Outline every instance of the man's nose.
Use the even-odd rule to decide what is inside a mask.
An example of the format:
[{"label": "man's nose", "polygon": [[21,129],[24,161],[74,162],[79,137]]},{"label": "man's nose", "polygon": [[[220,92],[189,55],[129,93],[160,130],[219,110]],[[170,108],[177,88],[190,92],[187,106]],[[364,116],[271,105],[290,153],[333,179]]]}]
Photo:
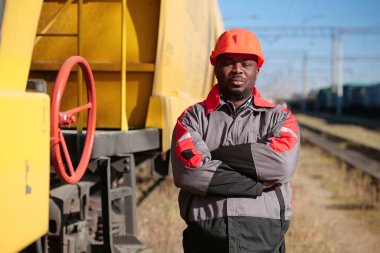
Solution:
[{"label": "man's nose", "polygon": [[235,62],[233,65],[232,71],[233,71],[237,73],[241,73],[242,71],[242,64],[239,62]]}]

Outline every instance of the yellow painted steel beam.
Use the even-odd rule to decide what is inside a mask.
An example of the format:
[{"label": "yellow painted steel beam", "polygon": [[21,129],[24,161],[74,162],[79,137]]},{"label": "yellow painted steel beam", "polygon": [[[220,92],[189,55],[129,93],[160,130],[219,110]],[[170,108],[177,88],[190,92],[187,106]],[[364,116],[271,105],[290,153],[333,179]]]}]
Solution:
[{"label": "yellow painted steel beam", "polygon": [[[62,65],[64,61],[57,61],[59,62],[51,61],[43,61],[45,62],[38,61],[34,61],[31,65],[31,70],[36,71],[58,71]],[[89,63],[93,71],[108,71],[121,72],[121,62],[98,62],[90,61]],[[155,64],[151,63],[138,63],[136,62],[130,63],[126,62],[126,72],[155,72]],[[75,67],[72,71],[76,71]]]},{"label": "yellow painted steel beam", "polygon": [[76,33],[58,33],[60,34],[56,33],[48,33],[40,34],[42,33],[37,33],[36,37],[37,36],[44,37],[76,37],[79,35]]},{"label": "yellow painted steel beam", "polygon": [[127,51],[127,15],[127,0],[122,0],[122,26],[121,24],[122,29],[121,33],[122,35],[121,46],[122,50],[121,61],[121,94],[121,130],[123,131],[127,131],[128,129],[128,121],[126,111],[126,73]]},{"label": "yellow painted steel beam", "polygon": [[[78,0],[77,5],[77,29],[78,33],[77,42],[77,55],[82,56],[83,48],[83,41],[82,37],[84,27],[83,26],[83,15],[82,17],[83,9],[83,0]],[[83,99],[83,76],[81,68],[77,68],[77,104],[78,106],[82,105]],[[82,134],[83,124],[83,118],[84,112],[82,111],[78,113],[77,125],[76,127],[78,134]]]},{"label": "yellow painted steel beam", "polygon": [[6,1],[1,30],[0,57],[0,90],[4,89],[9,90],[25,91],[26,88],[32,54],[34,40],[37,28],[38,20],[41,10],[42,4],[42,0],[32,0],[28,1],[18,0],[12,0],[10,1]]}]

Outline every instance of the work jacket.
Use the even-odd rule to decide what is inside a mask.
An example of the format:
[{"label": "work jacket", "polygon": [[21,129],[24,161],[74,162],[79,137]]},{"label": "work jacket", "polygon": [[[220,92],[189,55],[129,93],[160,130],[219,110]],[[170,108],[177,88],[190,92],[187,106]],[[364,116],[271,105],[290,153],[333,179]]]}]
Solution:
[{"label": "work jacket", "polygon": [[[183,235],[183,244],[185,252],[275,252],[281,245],[292,214],[291,205],[292,193],[290,181],[295,169],[299,154],[299,129],[294,115],[284,107],[271,104],[263,99],[256,88],[254,88],[251,101],[237,111],[221,98],[218,83],[211,90],[206,100],[190,107],[179,117],[175,127],[172,140],[171,159],[175,185],[180,188],[179,200],[180,214],[188,226]],[[277,188],[263,189],[263,181],[275,181]]]}]

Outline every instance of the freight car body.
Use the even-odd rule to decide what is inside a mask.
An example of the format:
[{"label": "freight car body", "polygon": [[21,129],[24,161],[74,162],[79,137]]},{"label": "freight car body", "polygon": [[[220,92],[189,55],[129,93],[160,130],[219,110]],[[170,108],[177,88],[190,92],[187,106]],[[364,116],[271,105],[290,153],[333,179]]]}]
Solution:
[{"label": "freight car body", "polygon": [[[164,174],[168,169],[168,162],[160,161],[169,148],[172,129],[178,116],[187,106],[204,98],[213,83],[213,70],[207,57],[223,27],[216,0],[188,0],[184,1],[168,0],[74,0],[35,0],[26,2],[21,0],[0,0],[1,21],[0,62],[0,98],[2,119],[11,119],[0,126],[1,137],[0,198],[2,205],[0,213],[0,252],[31,251],[43,248],[51,252],[130,252],[142,246],[136,237],[135,164],[145,159],[150,159],[158,172]],[[94,74],[97,102],[97,116],[94,146],[86,173],[78,183],[68,184],[59,179],[50,164],[49,137],[49,97],[53,100],[56,76],[64,61],[72,55],[82,55],[89,63]],[[87,126],[87,113],[80,113],[70,127],[62,130],[72,163],[77,166],[82,154]],[[86,103],[87,95],[81,72],[74,67],[61,100],[60,111],[66,111]],[[66,164],[63,173],[68,173]],[[67,164],[67,156],[62,159]]]},{"label": "freight car body", "polygon": [[[343,114],[364,117],[373,118],[380,117],[380,84],[347,83],[343,86],[342,109]],[[302,109],[302,103],[306,104],[305,110],[311,112],[319,112],[335,114],[336,112],[337,98],[336,87],[328,87],[310,91],[306,99],[299,97],[294,97],[287,102],[290,107],[296,111]]]}]

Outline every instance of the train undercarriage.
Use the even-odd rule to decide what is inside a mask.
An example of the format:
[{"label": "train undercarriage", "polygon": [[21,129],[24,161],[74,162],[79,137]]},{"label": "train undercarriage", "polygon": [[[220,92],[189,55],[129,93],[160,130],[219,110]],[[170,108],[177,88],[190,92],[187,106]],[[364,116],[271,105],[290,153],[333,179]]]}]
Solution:
[{"label": "train undercarriage", "polygon": [[[165,176],[168,172],[168,162],[161,162],[160,143],[160,129],[152,129],[131,130],[127,132],[114,131],[96,132],[93,154],[84,177],[77,184],[65,184],[57,176],[52,167],[50,179],[49,220],[49,233],[38,240],[21,252],[29,252],[76,253],[133,252],[143,247],[137,237],[137,225],[136,210],[137,206],[136,191],[136,165],[148,159],[152,160],[151,176]],[[72,158],[75,162],[80,155],[84,137],[76,135],[75,131],[66,131],[65,138]]]}]

